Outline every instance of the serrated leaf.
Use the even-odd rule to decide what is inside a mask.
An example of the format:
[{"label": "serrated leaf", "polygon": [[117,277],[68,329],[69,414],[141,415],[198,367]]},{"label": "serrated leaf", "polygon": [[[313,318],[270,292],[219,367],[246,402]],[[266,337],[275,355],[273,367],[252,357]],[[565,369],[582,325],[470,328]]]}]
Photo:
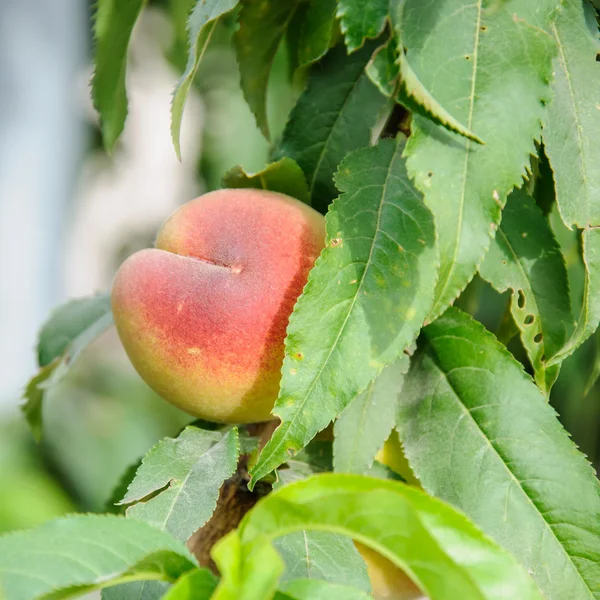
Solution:
[{"label": "serrated leaf", "polygon": [[529,162],[529,154],[535,152],[534,139],[539,137],[544,108],[542,102],[548,99],[555,43],[545,30],[559,0],[511,0],[489,3],[460,0],[407,0],[401,22],[401,37],[411,69],[427,91],[461,123],[485,141],[484,146],[442,129],[419,115],[414,116],[411,135],[406,147],[407,167],[435,216],[438,227],[441,264],[431,319],[442,313],[454,300],[472,278],[488,247],[500,220],[501,210],[509,191],[520,182]]},{"label": "serrated leaf", "polygon": [[600,227],[583,229],[582,236],[583,261],[585,266],[585,283],[582,306],[574,332],[563,348],[548,361],[548,366],[558,365],[569,356],[594,333],[600,322]]},{"label": "serrated leaf", "polygon": [[568,227],[575,225],[581,228],[600,225],[600,64],[596,57],[600,50],[599,34],[592,7],[582,0],[565,0],[555,20],[550,27],[558,47],[558,53],[554,61],[553,97],[546,116],[543,135],[546,152],[554,172],[558,207],[563,220]]},{"label": "serrated leaf", "polygon": [[102,133],[105,148],[110,152],[123,130],[128,108],[125,79],[127,64],[127,53],[132,30],[147,0],[98,0],[94,26],[95,42],[95,69],[92,81],[92,98],[94,105],[100,116]]},{"label": "serrated leaf", "polygon": [[269,164],[259,172],[253,173],[246,173],[242,167],[238,165],[227,172],[223,178],[223,186],[229,188],[251,188],[268,190],[288,195],[307,203],[310,203],[310,195],[303,171],[293,159],[284,157],[279,160]]},{"label": "serrated leaf", "polygon": [[364,392],[351,401],[334,423],[333,463],[335,472],[366,474],[372,466],[376,455],[383,446],[394,427],[398,400],[404,378],[409,366],[409,357],[404,353],[396,362],[385,368],[381,373],[367,388]]},{"label": "serrated leaf", "polygon": [[421,115],[444,127],[478,143],[484,143],[480,138],[456,120],[425,88],[412,69],[406,58],[402,45],[395,35],[383,46],[376,51],[367,67],[367,74],[382,93],[398,102],[413,112]]},{"label": "serrated leaf", "polygon": [[135,476],[142,463],[143,458],[141,458],[131,464],[124,470],[119,479],[114,486],[105,504],[104,512],[119,514],[125,513],[124,507],[119,504],[125,495]]},{"label": "serrated leaf", "polygon": [[346,584],[362,590],[366,592],[370,591],[371,587],[365,563],[358,551],[349,538],[332,532],[316,531],[298,531],[274,540],[274,546],[285,564],[285,568],[281,581],[285,582],[300,579],[319,580],[331,583]]},{"label": "serrated leaf", "polygon": [[177,581],[163,597],[164,600],[209,600],[217,586],[217,578],[207,569],[204,568],[200,569],[196,569],[187,573]]},{"label": "serrated leaf", "polygon": [[204,430],[188,426],[177,438],[165,438],[148,452],[120,504],[134,504],[127,508],[126,516],[146,521],[158,528],[167,530],[177,539],[185,541],[209,519],[214,511],[222,484],[236,470],[239,453],[237,428],[231,429],[226,433]]},{"label": "serrated leaf", "polygon": [[279,588],[296,600],[372,600],[372,595],[349,585],[335,584],[319,580],[301,579],[297,579],[284,584]]},{"label": "serrated leaf", "polygon": [[333,177],[341,161],[349,152],[368,145],[371,139],[371,134],[387,101],[367,77],[365,68],[376,45],[369,43],[362,49],[348,57],[345,48],[340,44],[330,51],[320,63],[313,68],[306,89],[291,112],[280,143],[274,154],[275,158],[287,156],[295,160],[303,170],[307,178],[312,206],[324,214],[329,204],[337,195]]},{"label": "serrated leaf", "polygon": [[93,297],[73,300],[55,309],[40,331],[37,352],[40,370],[27,384],[24,395],[25,401],[21,408],[35,438],[39,440],[42,434],[42,414],[45,392],[60,381],[79,357],[82,351],[113,324],[109,295],[102,295]]},{"label": "serrated leaf", "polygon": [[27,600],[42,597],[56,600],[96,590],[122,582],[146,579],[158,579],[172,582],[195,567],[195,560],[185,546],[167,534],[156,529],[147,524],[115,516],[77,515],[48,522],[34,529],[10,534],[0,537],[0,585],[9,600]]},{"label": "serrated leaf", "polygon": [[266,475],[307,444],[317,432],[325,428],[379,373],[384,366],[394,361],[415,338],[431,305],[437,262],[433,221],[419,194],[409,181],[402,156],[402,141],[385,139],[376,146],[354,152],[343,161],[336,176],[336,182],[342,194],[333,204],[326,217],[326,246],[311,272],[303,293],[297,302],[288,325],[280,393],[272,412],[282,421],[263,450],[252,473],[253,482]]},{"label": "serrated leaf", "polygon": [[243,519],[239,528],[220,541],[212,552],[222,577],[214,596],[215,600],[262,600],[274,592],[281,569],[281,560],[271,546],[271,542],[282,534],[303,529],[341,532],[358,540],[364,545],[380,553],[407,574],[431,600],[447,599],[449,589],[453,598],[486,599],[540,600],[541,596],[526,573],[511,556],[479,531],[467,518],[442,502],[404,484],[354,475],[324,474],[284,487],[263,498]]},{"label": "serrated leaf", "polygon": [[566,266],[559,246],[555,239],[548,222],[529,195],[518,189],[509,196],[503,215],[501,225],[479,270],[480,275],[501,293],[512,289],[511,314],[520,331],[522,341],[534,370],[536,382],[547,397],[558,375],[559,366],[547,367],[547,361],[563,347],[569,333],[568,328],[573,320],[570,303]]},{"label": "serrated leaf", "polygon": [[532,575],[546,599],[600,598],[600,485],[586,459],[576,448],[541,392],[524,372],[522,367],[484,327],[457,309],[451,308],[434,323],[424,329],[421,347],[413,359],[403,390],[397,421],[407,458],[426,491],[453,504],[463,511],[488,534],[513,554]]},{"label": "serrated leaf", "polygon": [[181,160],[180,136],[183,113],[187,97],[195,75],[214,31],[220,18],[234,9],[238,5],[238,0],[197,0],[188,20],[189,46],[187,64],[184,72],[174,91],[171,109],[171,136],[177,156]]},{"label": "serrated leaf", "polygon": [[300,32],[297,45],[297,58],[298,66],[305,66],[313,63],[323,57],[330,48],[334,34],[335,21],[335,16],[337,5],[337,0],[312,0],[307,9],[304,19],[300,28]]},{"label": "serrated leaf", "polygon": [[313,440],[292,458],[288,459],[284,467],[277,470],[277,479],[273,485],[273,489],[277,489],[282,486],[297,481],[304,479],[314,474],[332,471],[333,467],[333,462],[332,443],[328,441],[321,441]]},{"label": "serrated leaf", "polygon": [[385,26],[390,6],[390,0],[370,0],[366,2],[362,0],[338,0],[337,16],[340,21],[340,25],[349,54],[362,47],[368,38],[376,38],[381,34]]},{"label": "serrated leaf", "polygon": [[272,65],[276,52],[300,0],[287,0],[283,3],[279,0],[242,0],[238,21],[240,26],[234,35],[234,42],[240,73],[242,90],[247,103],[256,119],[257,126],[266,138],[270,138],[269,128],[267,120],[267,86]]}]

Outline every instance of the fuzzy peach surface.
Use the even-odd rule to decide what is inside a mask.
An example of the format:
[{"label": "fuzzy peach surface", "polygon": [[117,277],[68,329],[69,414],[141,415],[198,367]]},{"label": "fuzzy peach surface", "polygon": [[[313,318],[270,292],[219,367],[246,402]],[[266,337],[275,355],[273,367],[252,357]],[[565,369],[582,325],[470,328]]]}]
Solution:
[{"label": "fuzzy peach surface", "polygon": [[295,199],[273,192],[245,189],[241,190],[220,190],[206,194],[184,205],[169,217],[159,232],[155,248],[137,252],[125,261],[118,272],[113,285],[112,304],[117,331],[133,365],[149,385],[166,400],[196,416],[216,422],[241,423],[268,420],[278,392],[286,329],[292,309],[306,282],[309,271],[324,245],[325,237],[324,219],[319,213]]}]

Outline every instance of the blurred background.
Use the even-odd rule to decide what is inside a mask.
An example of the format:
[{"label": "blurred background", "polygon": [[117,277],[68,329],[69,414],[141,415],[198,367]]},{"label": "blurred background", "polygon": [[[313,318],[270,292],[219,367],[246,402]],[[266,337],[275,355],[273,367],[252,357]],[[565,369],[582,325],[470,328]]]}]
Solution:
[{"label": "blurred background", "polygon": [[[44,440],[36,445],[19,412],[24,385],[36,370],[34,349],[38,330],[53,307],[71,298],[108,290],[117,267],[129,253],[150,245],[162,220],[180,204],[219,186],[223,173],[239,163],[248,171],[258,170],[267,163],[269,147],[256,128],[239,88],[237,67],[230,39],[234,21],[222,21],[212,40],[187,102],[182,131],[182,162],[177,161],[169,133],[171,93],[185,64],[187,47],[185,21],[194,0],[151,0],[136,27],[130,48],[127,82],[130,109],[125,131],[112,157],[105,154],[88,92],[91,73],[93,3],[80,0],[0,0],[0,358],[0,532],[31,526],[69,511],[102,511],[124,468],[135,462],[161,437],[174,434],[191,418],[164,403],[143,383],[130,366],[113,330],[108,332],[90,348],[46,401]],[[597,465],[600,458],[600,388],[593,379],[600,371],[600,339],[597,335],[565,363],[551,399],[572,437]],[[282,46],[274,64],[269,91],[269,120],[276,138],[299,91],[290,85],[286,50]],[[458,302],[496,333],[505,330],[501,317],[507,302],[477,277]],[[581,281],[577,238],[550,215],[575,281]],[[581,302],[581,286],[571,285],[574,307]],[[516,338],[509,346],[518,358],[526,360]]]}]

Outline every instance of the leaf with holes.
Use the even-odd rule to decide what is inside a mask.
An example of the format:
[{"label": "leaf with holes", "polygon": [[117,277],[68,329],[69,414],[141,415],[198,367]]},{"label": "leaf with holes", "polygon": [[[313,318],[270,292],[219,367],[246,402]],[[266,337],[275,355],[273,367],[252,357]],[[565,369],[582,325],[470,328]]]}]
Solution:
[{"label": "leaf with holes", "polygon": [[185,70],[174,91],[171,109],[171,136],[177,156],[181,159],[180,140],[181,126],[185,104],[191,86],[207,47],[220,18],[234,9],[238,5],[238,0],[197,0],[188,20],[189,42],[188,58]]},{"label": "leaf with holes", "polygon": [[327,244],[309,276],[309,280],[291,315],[288,327],[280,393],[273,412],[282,421],[263,450],[252,472],[253,482],[265,476],[305,446],[317,432],[323,429],[379,374],[383,367],[395,361],[414,340],[430,307],[437,270],[437,254],[432,216],[408,178],[402,156],[402,141],[387,139],[375,146],[351,153],[341,164],[335,180],[343,194],[333,204],[326,217]]},{"label": "leaf with holes", "polygon": [[333,451],[334,455],[334,471],[366,475],[373,464],[376,454],[380,451],[394,426],[398,400],[404,378],[409,365],[409,357],[404,353],[397,361],[385,368],[375,380],[371,382],[365,391],[354,399],[344,410],[335,422]]},{"label": "leaf with holes", "polygon": [[271,163],[259,172],[247,174],[241,166],[237,166],[228,171],[223,178],[223,186],[229,188],[247,188],[262,189],[282,193],[306,202],[310,200],[306,179],[302,170],[294,160],[290,158],[284,157],[276,162]]},{"label": "leaf with holes", "polygon": [[513,554],[532,575],[546,598],[560,600],[567,598],[599,598],[600,591],[600,486],[592,468],[570,439],[544,396],[506,349],[480,324],[457,309],[452,308],[424,330],[419,350],[413,359],[403,390],[397,421],[406,456],[426,491],[451,503],[463,511],[489,535]]},{"label": "leaf with holes", "polygon": [[238,433],[235,428],[225,433],[218,431],[208,431],[189,426],[176,438],[166,438],[153,447],[145,457],[120,504],[127,505],[126,516],[148,522],[158,528],[167,530],[177,539],[185,541],[209,519],[214,511],[222,483],[235,472],[239,455]]},{"label": "leaf with holes", "polygon": [[282,488],[265,497],[244,517],[238,529],[221,540],[214,548],[213,555],[222,577],[214,597],[218,600],[264,600],[275,591],[283,563],[271,544],[279,536],[298,530],[334,531],[351,537],[387,558],[404,571],[431,600],[447,599],[450,589],[453,597],[486,600],[540,600],[541,596],[529,577],[512,556],[485,536],[463,515],[444,503],[404,484],[354,475],[324,474]]},{"label": "leaf with holes", "polygon": [[558,375],[559,366],[547,367],[547,360],[562,348],[569,333],[568,328],[573,320],[571,311],[567,275],[564,259],[547,221],[532,199],[523,191],[517,190],[510,195],[503,213],[501,226],[479,271],[481,276],[500,292],[512,290],[511,313],[520,331],[523,344],[534,369],[536,383],[547,396]]},{"label": "leaf with holes", "polygon": [[125,581],[152,579],[172,582],[196,567],[196,562],[185,546],[166,533],[158,530],[145,523],[115,516],[77,515],[48,522],[36,528],[9,534],[0,538],[0,586],[9,600],[30,600],[43,597],[58,599],[91,592]]},{"label": "leaf with holes", "polygon": [[462,0],[407,0],[401,22],[401,37],[411,69],[427,91],[461,123],[485,141],[484,146],[441,128],[419,115],[414,116],[411,135],[406,147],[407,167],[435,217],[438,228],[441,266],[431,318],[440,315],[470,281],[483,258],[500,220],[501,209],[510,190],[521,181],[529,161],[529,154],[535,151],[534,140],[539,137],[544,109],[543,102],[549,99],[549,81],[552,74],[552,58],[556,51],[554,39],[545,31],[559,0],[513,0],[485,3],[481,0],[467,4]]},{"label": "leaf with holes", "polygon": [[96,45],[94,62],[95,68],[92,80],[92,98],[94,105],[100,116],[102,135],[105,148],[111,152],[123,130],[128,110],[125,78],[127,66],[127,53],[133,28],[147,0],[129,0],[125,2],[114,0],[98,0],[94,26],[94,34]]},{"label": "leaf with holes", "polygon": [[321,62],[313,68],[306,88],[291,113],[280,143],[274,154],[276,158],[287,156],[295,160],[303,170],[307,178],[312,206],[324,214],[329,204],[337,195],[333,177],[342,159],[350,152],[370,144],[372,131],[387,103],[386,98],[382,96],[366,75],[365,69],[375,48],[375,44],[370,44],[348,57],[342,44],[331,50]]},{"label": "leaf with holes", "polygon": [[255,117],[257,126],[268,140],[270,136],[267,118],[267,87],[273,60],[290,21],[299,4],[299,0],[287,0],[283,2],[276,0],[243,0],[238,19],[239,27],[234,36],[234,42],[241,80],[241,86],[247,103]]}]

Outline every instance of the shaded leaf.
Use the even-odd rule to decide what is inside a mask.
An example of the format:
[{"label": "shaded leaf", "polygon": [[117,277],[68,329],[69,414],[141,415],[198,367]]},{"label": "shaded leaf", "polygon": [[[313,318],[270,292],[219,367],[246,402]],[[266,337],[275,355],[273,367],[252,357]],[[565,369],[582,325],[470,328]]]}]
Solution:
[{"label": "shaded leaf", "polygon": [[234,35],[234,43],[241,76],[241,86],[247,103],[255,117],[257,126],[268,140],[270,136],[267,118],[267,87],[273,60],[288,25],[299,3],[299,0],[287,0],[283,2],[276,0],[243,0],[238,20],[240,26]]},{"label": "shaded leaf", "polygon": [[377,38],[383,31],[388,15],[390,0],[370,0],[366,2],[362,0],[338,0],[337,14],[349,53],[356,51],[363,46],[367,38]]},{"label": "shaded leaf", "polygon": [[511,313],[520,331],[522,341],[534,369],[536,383],[547,396],[558,375],[558,366],[547,368],[547,360],[560,350],[566,341],[569,327],[572,322],[566,267],[560,248],[554,237],[548,222],[533,201],[524,191],[516,190],[509,197],[503,213],[502,223],[480,268],[480,275],[500,293],[512,289]]},{"label": "shaded leaf", "polygon": [[158,528],[167,530],[177,539],[185,541],[209,519],[214,511],[222,484],[236,470],[239,453],[237,428],[231,429],[226,433],[204,430],[188,426],[177,438],[165,438],[148,452],[120,504],[133,504],[126,509],[127,516],[148,522]]},{"label": "shaded leaf", "polygon": [[425,490],[457,506],[487,533],[515,556],[532,575],[547,599],[598,598],[600,593],[600,485],[586,459],[576,448],[543,395],[523,371],[522,367],[484,327],[457,309],[451,308],[434,323],[424,329],[421,348],[413,359],[403,390],[397,422],[408,459]]},{"label": "shaded leaf", "polygon": [[192,83],[206,49],[220,18],[235,8],[239,0],[197,0],[188,20],[189,42],[188,58],[185,70],[174,91],[171,109],[171,135],[177,156],[181,159],[180,140],[180,133],[184,107]]},{"label": "shaded leaf", "polygon": [[94,105],[100,116],[102,133],[105,148],[110,152],[123,130],[128,108],[127,104],[126,85],[127,52],[133,28],[147,0],[98,0],[94,29],[95,44],[94,73],[92,81],[92,98]]},{"label": "shaded leaf", "polygon": [[600,98],[600,62],[595,58],[600,51],[599,34],[591,6],[582,0],[565,0],[555,20],[550,27],[558,47],[558,53],[554,61],[553,97],[546,116],[543,135],[546,152],[554,172],[558,208],[565,223],[569,227],[575,225],[581,228],[600,225],[600,111],[597,106]]},{"label": "shaded leaf", "polygon": [[301,529],[332,531],[350,536],[383,555],[404,571],[432,600],[447,599],[449,589],[455,598],[513,600],[541,599],[530,578],[513,557],[480,532],[467,518],[446,504],[402,483],[380,480],[356,475],[324,474],[284,487],[262,499],[243,519],[239,528],[220,541],[212,552],[222,577],[214,597],[218,600],[262,600],[275,590],[281,569],[281,560],[270,543],[282,534]]},{"label": "shaded leaf", "polygon": [[252,472],[253,482],[263,477],[305,446],[317,432],[323,429],[377,376],[384,366],[395,361],[416,336],[431,305],[437,265],[434,228],[431,215],[408,179],[402,156],[402,142],[386,138],[375,147],[359,150],[348,156],[340,166],[335,180],[343,194],[333,204],[326,217],[327,238],[325,247],[310,274],[308,282],[292,313],[288,327],[280,393],[272,412],[282,421],[263,450]]},{"label": "shaded leaf", "polygon": [[333,465],[332,443],[328,441],[320,441],[314,440],[293,457],[287,460],[285,465],[281,468],[277,470],[277,480],[273,485],[273,489],[277,489],[282,486],[300,480],[304,479],[314,474],[332,471]]},{"label": "shaded leaf", "polygon": [[147,524],[115,516],[77,515],[48,522],[38,528],[10,534],[0,537],[0,585],[9,600],[26,600],[42,597],[59,599],[96,590],[125,581],[138,579],[157,579],[172,582],[195,567],[195,560],[183,544]]},{"label": "shaded leaf", "polygon": [[398,400],[404,378],[409,366],[409,357],[404,353],[396,362],[385,368],[375,380],[371,382],[365,391],[354,399],[344,410],[335,422],[333,451],[334,455],[334,471],[341,472],[366,474],[373,464],[376,455],[382,448],[394,427]]},{"label": "shaded leaf", "polygon": [[330,201],[338,195],[333,179],[339,164],[348,153],[370,143],[372,130],[377,123],[381,112],[388,103],[366,76],[365,69],[374,49],[375,44],[367,44],[364,48],[348,57],[342,44],[330,51],[321,62],[312,69],[306,89],[291,112],[280,143],[275,153],[275,158],[287,156],[295,160],[303,170],[307,178],[312,206],[324,214]]},{"label": "shaded leaf", "polygon": [[134,581],[117,585],[107,588],[102,589],[101,594],[102,600],[160,600],[170,588],[171,584],[163,581],[149,580],[143,581]]},{"label": "shaded leaf", "polygon": [[102,295],[93,297],[69,301],[55,310],[41,329],[37,350],[38,359],[41,369],[29,382],[25,390],[24,397],[25,401],[21,408],[35,438],[39,440],[42,434],[43,418],[42,412],[45,392],[60,381],[79,357],[82,351],[113,324],[109,295]]},{"label": "shaded leaf", "polygon": [[600,226],[583,230],[582,237],[583,260],[585,267],[585,283],[582,306],[574,332],[563,348],[548,361],[548,366],[558,364],[569,356],[584,342],[590,337],[597,328],[600,321]]},{"label": "shaded leaf", "polygon": [[254,173],[246,173],[242,167],[238,165],[227,172],[223,178],[223,186],[229,188],[251,188],[268,190],[288,195],[308,203],[310,199],[307,183],[303,171],[293,159],[284,157],[279,160],[268,165],[261,171]]},{"label": "shaded leaf", "polygon": [[315,62],[324,56],[331,46],[334,35],[337,0],[312,0],[309,5],[300,29],[300,33],[297,48],[297,56],[298,66],[303,66],[311,64]]},{"label": "shaded leaf", "polygon": [[442,313],[471,280],[488,247],[500,220],[501,210],[509,191],[520,182],[529,163],[529,154],[535,151],[534,140],[539,137],[544,109],[542,102],[548,99],[555,43],[545,31],[558,0],[510,0],[485,4],[482,0],[467,4],[462,0],[448,0],[441,4],[435,0],[407,0],[401,22],[401,37],[411,69],[426,90],[462,124],[486,142],[480,145],[443,129],[419,115],[414,116],[411,135],[406,147],[407,167],[435,216],[438,227],[441,265],[431,319]]}]

